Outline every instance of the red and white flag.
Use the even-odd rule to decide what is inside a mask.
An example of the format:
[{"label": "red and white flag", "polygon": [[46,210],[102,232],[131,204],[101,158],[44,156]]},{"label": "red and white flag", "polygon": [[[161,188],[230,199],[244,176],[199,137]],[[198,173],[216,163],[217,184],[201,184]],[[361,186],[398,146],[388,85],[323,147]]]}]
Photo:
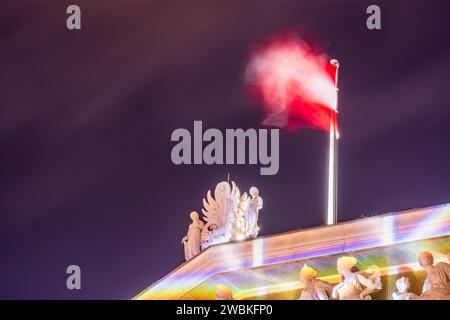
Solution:
[{"label": "red and white flag", "polygon": [[276,39],[256,51],[251,58],[246,71],[246,81],[255,91],[262,100],[266,110],[266,117],[263,124],[293,130],[306,127],[315,128],[327,131],[334,130],[338,138],[337,121],[337,91],[336,87],[337,63],[330,63],[324,56],[315,54],[308,46],[297,38],[290,37]]}]

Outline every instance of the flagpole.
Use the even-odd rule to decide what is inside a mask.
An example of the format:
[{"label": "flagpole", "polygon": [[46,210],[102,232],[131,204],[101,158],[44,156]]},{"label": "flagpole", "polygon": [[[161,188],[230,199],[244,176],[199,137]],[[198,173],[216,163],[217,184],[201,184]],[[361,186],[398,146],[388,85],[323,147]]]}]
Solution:
[{"label": "flagpole", "polygon": [[328,174],[328,181],[327,214],[327,224],[330,225],[337,223],[337,150],[338,146],[337,142],[339,135],[336,127],[337,105],[337,86],[339,63],[335,58],[329,61],[336,68],[335,77],[335,84],[336,88],[335,103],[335,111],[336,111],[330,119],[329,144]]}]

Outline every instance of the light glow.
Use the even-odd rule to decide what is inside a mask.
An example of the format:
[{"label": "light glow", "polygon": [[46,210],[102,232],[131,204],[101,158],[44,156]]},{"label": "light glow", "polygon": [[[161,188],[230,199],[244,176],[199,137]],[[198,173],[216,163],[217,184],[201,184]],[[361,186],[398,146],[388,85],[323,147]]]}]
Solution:
[{"label": "light glow", "polygon": [[[319,271],[319,277],[333,283],[339,280],[335,267],[335,260],[342,255],[351,255],[358,256],[360,270],[366,270],[371,265],[379,265],[383,275],[414,271],[423,272],[417,263],[417,257],[420,251],[427,250],[432,252],[436,261],[447,261],[450,237],[450,204],[412,210],[398,214],[392,214],[364,219],[361,223],[367,231],[377,230],[376,236],[354,238],[342,236],[346,241],[333,241],[292,251],[286,249],[283,254],[271,255],[264,237],[237,243],[223,244],[214,246],[186,263],[186,265],[206,267],[200,272],[183,272],[183,265],[141,294],[135,299],[162,299],[174,296],[187,298],[194,290],[198,296],[205,299],[214,298],[215,283],[223,283],[231,287],[237,299],[244,298],[256,294],[260,296],[274,292],[299,288],[297,277],[298,271],[305,262]],[[295,276],[289,279],[276,273],[265,273],[258,270],[283,264],[283,273],[291,273],[290,265],[296,267]],[[238,281],[230,281],[225,275],[235,275],[241,271],[248,277],[255,279],[250,288]],[[314,263],[327,257],[334,262],[326,264]],[[325,227],[330,230],[340,229],[347,224]],[[363,261],[367,250],[373,250],[368,261]],[[408,217],[406,227],[401,222],[404,216]],[[402,245],[402,248],[391,251],[393,245]],[[313,230],[303,230],[306,234],[317,231]],[[212,249],[214,253],[214,260],[209,255]],[[290,239],[287,248],[292,246]]]},{"label": "light glow", "polygon": [[327,217],[327,224],[330,225],[335,223],[335,170],[335,131],[332,123],[330,123],[329,142],[329,149],[328,172],[328,194]]}]

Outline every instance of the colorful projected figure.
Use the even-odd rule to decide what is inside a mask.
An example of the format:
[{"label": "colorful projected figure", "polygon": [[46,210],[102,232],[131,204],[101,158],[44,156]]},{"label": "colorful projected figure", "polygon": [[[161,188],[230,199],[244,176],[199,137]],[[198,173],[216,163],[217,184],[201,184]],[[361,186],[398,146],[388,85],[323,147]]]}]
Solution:
[{"label": "colorful projected figure", "polygon": [[427,273],[427,277],[424,284],[423,288],[423,292],[420,299],[425,300],[450,300],[450,264],[443,262],[441,262],[434,266],[434,257],[429,251],[425,251],[420,253],[418,261],[420,265]]},{"label": "colorful projected figure", "polygon": [[332,298],[340,300],[371,300],[370,294],[379,290],[381,290],[381,282],[378,275],[371,275],[367,273],[356,270],[357,259],[355,257],[345,256],[337,260],[337,272],[342,275],[342,281],[333,288],[332,293]]},{"label": "colorful projected figure", "polygon": [[331,297],[332,285],[325,281],[316,278],[318,274],[316,270],[306,265],[301,268],[299,278],[300,282],[304,284],[299,300],[329,300]]},{"label": "colorful projected figure", "polygon": [[232,290],[227,286],[222,284],[218,284],[217,286],[216,284],[216,296],[215,300],[234,300]]}]

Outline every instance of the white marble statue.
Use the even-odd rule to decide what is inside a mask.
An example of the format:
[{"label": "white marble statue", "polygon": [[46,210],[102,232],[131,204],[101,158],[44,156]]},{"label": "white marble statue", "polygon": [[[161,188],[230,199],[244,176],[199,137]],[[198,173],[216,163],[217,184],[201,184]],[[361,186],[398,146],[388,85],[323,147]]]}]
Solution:
[{"label": "white marble statue", "polygon": [[231,185],[227,182],[221,182],[215,187],[214,198],[208,190],[207,199],[203,200],[204,209],[202,210],[206,224],[201,235],[201,248],[205,249],[211,245],[226,242],[246,239],[252,237],[256,237],[258,232],[258,226],[257,226],[259,211],[262,207],[262,199],[256,186],[250,189],[251,198],[245,192],[241,195],[239,188],[232,181]]},{"label": "white marble statue", "polygon": [[402,277],[396,281],[396,285],[397,291],[393,292],[392,296],[394,301],[395,300],[412,300],[416,298],[415,294],[410,292],[409,291],[410,287],[410,283],[408,278],[404,277]]},{"label": "white marble statue", "polygon": [[203,204],[204,208],[202,210],[206,224],[201,235],[202,249],[205,249],[211,245],[219,243],[223,243],[232,240],[233,225],[235,222],[236,215],[240,200],[240,192],[233,181],[231,187],[228,182],[220,182],[216,187],[214,191],[214,198],[209,190],[207,194],[207,199],[203,199]]},{"label": "white marble statue", "polygon": [[381,289],[381,280],[378,274],[372,275],[366,272],[355,271],[357,260],[356,258],[347,256],[337,259],[337,272],[342,275],[342,281],[333,287],[332,294],[332,298],[340,300],[371,300],[370,294]]},{"label": "white marble statue", "polygon": [[255,187],[251,187],[249,192],[250,196],[245,192],[241,195],[240,199],[237,212],[235,216],[235,221],[233,225],[233,233],[232,238],[238,240],[250,238],[256,238],[258,234],[259,230],[258,224],[259,212],[263,205],[263,201],[259,194],[259,190]]},{"label": "white marble statue", "polygon": [[247,216],[246,220],[248,225],[247,235],[250,237],[255,238],[257,237],[259,231],[258,222],[259,215],[259,211],[263,206],[263,201],[259,194],[259,190],[255,187],[251,187],[249,192],[252,198],[249,201],[249,205],[247,211]]},{"label": "white marble statue", "polygon": [[181,241],[184,246],[185,257],[186,261],[189,260],[200,252],[201,248],[201,232],[204,227],[204,223],[200,220],[199,215],[196,211],[190,212],[190,218],[192,219],[192,223],[189,225],[187,234]]},{"label": "white marble statue", "polygon": [[216,244],[257,237],[258,231],[258,223],[259,211],[262,207],[262,199],[259,194],[259,190],[255,187],[250,187],[250,196],[245,192],[241,195],[239,188],[233,183],[221,182],[215,187],[214,196],[208,191],[206,199],[203,199],[203,222],[196,211],[191,213],[192,222],[189,226],[188,234],[182,240],[185,250],[185,259],[188,260],[210,246]]}]

